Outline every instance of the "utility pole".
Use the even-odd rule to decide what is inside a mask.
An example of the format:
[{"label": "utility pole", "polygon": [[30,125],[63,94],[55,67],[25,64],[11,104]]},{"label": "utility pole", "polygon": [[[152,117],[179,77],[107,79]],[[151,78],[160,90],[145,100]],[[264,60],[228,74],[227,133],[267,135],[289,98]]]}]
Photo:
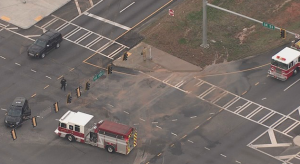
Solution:
[{"label": "utility pole", "polygon": [[201,46],[201,47],[205,48],[209,48],[209,44],[207,44],[207,1],[205,0],[203,0],[203,28],[202,26],[203,30],[203,40]]}]

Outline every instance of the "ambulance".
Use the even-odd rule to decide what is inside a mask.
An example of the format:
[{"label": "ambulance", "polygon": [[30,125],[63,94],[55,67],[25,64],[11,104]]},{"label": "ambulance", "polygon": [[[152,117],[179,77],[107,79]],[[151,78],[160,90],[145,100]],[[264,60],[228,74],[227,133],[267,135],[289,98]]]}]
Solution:
[{"label": "ambulance", "polygon": [[71,142],[75,141],[84,143],[101,148],[106,149],[110,154],[115,152],[127,155],[130,153],[133,148],[137,146],[137,132],[135,128],[122,124],[111,121],[106,120],[102,120],[94,124],[92,120],[94,116],[86,113],[79,112],[67,111],[59,120],[58,128],[54,131],[57,135],[66,139]]}]

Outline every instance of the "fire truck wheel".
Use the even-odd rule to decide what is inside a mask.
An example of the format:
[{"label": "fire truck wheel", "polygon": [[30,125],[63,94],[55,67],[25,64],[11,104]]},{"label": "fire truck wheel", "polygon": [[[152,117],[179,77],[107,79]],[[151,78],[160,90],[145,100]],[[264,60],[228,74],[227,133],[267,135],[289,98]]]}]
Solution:
[{"label": "fire truck wheel", "polygon": [[75,139],[73,135],[69,135],[69,133],[66,137],[68,141],[73,142]]},{"label": "fire truck wheel", "polygon": [[298,72],[298,68],[297,68],[293,71],[293,75],[296,75]]},{"label": "fire truck wheel", "polygon": [[114,147],[110,145],[107,145],[106,148],[107,152],[112,153],[116,152],[115,151]]}]

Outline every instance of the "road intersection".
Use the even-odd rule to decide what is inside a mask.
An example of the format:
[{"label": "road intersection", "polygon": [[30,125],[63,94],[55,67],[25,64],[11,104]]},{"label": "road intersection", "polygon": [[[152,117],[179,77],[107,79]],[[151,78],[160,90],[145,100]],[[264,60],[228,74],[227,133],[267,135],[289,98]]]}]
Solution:
[{"label": "road intersection", "polygon": [[[146,18],[171,1],[161,1],[148,8],[150,1],[146,3],[127,1],[103,1],[93,2],[93,7],[89,8],[78,15],[71,13],[64,14],[59,10],[38,23],[26,31],[1,22],[0,40],[1,44],[0,64],[1,68],[0,74],[3,79],[0,84],[1,92],[0,108],[5,109],[15,97],[21,95],[28,98],[34,115],[39,116],[37,128],[32,129],[29,122],[25,122],[22,127],[17,129],[18,140],[11,141],[8,129],[2,126],[0,134],[3,138],[0,143],[4,147],[0,151],[4,163],[39,163],[43,161],[47,163],[59,162],[70,163],[82,163],[88,160],[97,162],[100,158],[107,163],[249,163],[298,163],[300,159],[300,149],[292,144],[292,139],[299,134],[300,121],[298,104],[290,98],[279,104],[273,102],[287,95],[292,96],[297,94],[293,88],[297,86],[295,77],[286,83],[280,83],[273,79],[266,77],[266,68],[262,67],[238,74],[230,74],[219,77],[206,77],[197,72],[139,71],[116,67],[114,70],[119,70],[92,83],[90,91],[83,91],[82,98],[74,98],[73,104],[66,105],[66,94],[73,93],[76,87],[82,86],[100,70],[105,70],[107,64],[111,62],[140,42],[140,38],[136,39],[127,38],[129,31]],[[116,154],[108,154],[104,151],[78,143],[69,143],[56,137],[53,132],[57,125],[56,119],[61,117],[66,110],[77,110],[95,115],[99,119],[107,119],[128,124],[137,128],[139,132],[140,143],[137,149],[127,157]],[[26,48],[34,39],[44,31],[52,28],[62,32],[64,39],[60,48],[52,52],[43,60],[27,58]],[[59,80],[63,76],[68,80],[67,92],[60,90]],[[61,111],[57,114],[52,110],[53,102],[59,102]],[[274,88],[258,85],[267,84],[281,91],[273,93]],[[229,69],[241,70],[232,65],[227,65]],[[265,61],[256,58],[245,61]],[[266,64],[257,62],[250,67]],[[131,19],[137,12],[141,13],[135,19]],[[249,82],[242,81],[249,76]],[[241,62],[236,62],[237,67],[241,66]],[[26,152],[22,151],[24,147],[28,148]],[[21,154],[17,158],[12,154]],[[279,95],[274,98],[269,94]],[[290,106],[283,109],[277,107]],[[71,7],[70,3],[64,7]],[[107,6],[112,7],[108,11]]]}]

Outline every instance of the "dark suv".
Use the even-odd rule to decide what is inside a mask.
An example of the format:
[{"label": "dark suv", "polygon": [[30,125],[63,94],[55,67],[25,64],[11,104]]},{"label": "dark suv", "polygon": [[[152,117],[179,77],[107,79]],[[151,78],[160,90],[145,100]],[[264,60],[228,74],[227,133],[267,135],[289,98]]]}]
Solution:
[{"label": "dark suv", "polygon": [[37,39],[28,49],[28,56],[43,58],[45,57],[47,53],[49,53],[52,49],[56,48],[56,49],[60,47],[60,44],[62,40],[62,36],[60,32],[56,31],[57,30],[50,29],[40,36]]},{"label": "dark suv", "polygon": [[28,102],[25,98],[21,97],[16,97],[9,109],[8,110],[6,114],[5,120],[4,121],[6,126],[11,127],[15,127],[19,125],[25,120],[27,119],[27,117],[31,115],[31,110],[29,107]]}]

